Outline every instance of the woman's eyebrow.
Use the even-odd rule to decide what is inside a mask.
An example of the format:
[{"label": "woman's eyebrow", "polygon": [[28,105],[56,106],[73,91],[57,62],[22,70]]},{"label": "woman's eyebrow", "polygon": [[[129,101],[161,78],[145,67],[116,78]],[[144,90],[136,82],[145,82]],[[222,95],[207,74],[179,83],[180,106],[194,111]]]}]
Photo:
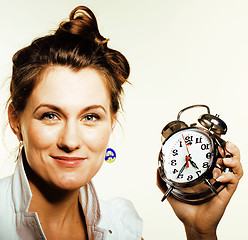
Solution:
[{"label": "woman's eyebrow", "polygon": [[45,108],[49,108],[55,111],[56,111],[60,112],[61,110],[62,109],[54,105],[50,104],[41,104],[37,107],[36,107],[33,113],[34,113],[39,109],[43,107]]},{"label": "woman's eyebrow", "polygon": [[107,112],[105,108],[101,105],[91,105],[86,107],[81,111],[85,112],[89,111],[93,109],[100,109],[98,108],[102,109],[105,113]]},{"label": "woman's eyebrow", "polygon": [[[43,107],[45,108],[49,108],[55,111],[62,112],[62,109],[60,107],[50,104],[40,104],[39,106],[35,108],[34,113],[39,109]],[[89,106],[88,106],[82,109],[81,112],[87,112],[94,109],[99,109],[99,108],[103,110],[106,113],[107,112],[105,108],[101,105],[91,105]]]}]

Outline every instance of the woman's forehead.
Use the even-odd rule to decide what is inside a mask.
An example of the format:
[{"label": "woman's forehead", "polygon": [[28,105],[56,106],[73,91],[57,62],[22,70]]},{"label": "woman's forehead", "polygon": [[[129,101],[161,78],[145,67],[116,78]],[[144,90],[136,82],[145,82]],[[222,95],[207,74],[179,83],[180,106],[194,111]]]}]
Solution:
[{"label": "woman's forehead", "polygon": [[108,105],[110,104],[110,100],[107,88],[106,87],[104,77],[97,71],[93,69],[89,68],[85,68],[76,72],[71,70],[66,67],[53,67],[46,70],[41,78],[39,82],[32,92],[31,97],[32,101],[47,101],[62,104],[68,103],[67,104],[76,102],[86,104],[103,104]]}]

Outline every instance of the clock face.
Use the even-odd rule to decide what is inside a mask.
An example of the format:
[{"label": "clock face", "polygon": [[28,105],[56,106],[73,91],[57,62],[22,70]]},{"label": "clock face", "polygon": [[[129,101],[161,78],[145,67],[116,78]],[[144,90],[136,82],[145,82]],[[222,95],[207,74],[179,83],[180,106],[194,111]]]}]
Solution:
[{"label": "clock face", "polygon": [[213,160],[213,153],[214,149],[213,142],[209,135],[203,131],[199,129],[189,128],[178,131],[167,139],[162,146],[160,164],[163,164],[163,169],[167,179],[174,182],[181,183],[188,183],[193,181],[199,178],[203,174],[211,167]]}]

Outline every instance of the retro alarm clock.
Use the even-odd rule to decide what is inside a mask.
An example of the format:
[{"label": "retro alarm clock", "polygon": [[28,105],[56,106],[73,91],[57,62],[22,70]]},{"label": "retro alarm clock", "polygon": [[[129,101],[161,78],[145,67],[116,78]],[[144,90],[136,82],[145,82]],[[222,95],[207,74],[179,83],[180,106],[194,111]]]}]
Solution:
[{"label": "retro alarm clock", "polygon": [[[209,107],[205,105],[194,105],[183,109],[178,113],[177,120],[169,123],[162,129],[162,141],[163,141],[159,157],[159,172],[160,176],[165,182],[168,189],[162,199],[163,202],[170,193],[175,198],[183,202],[191,204],[199,204],[208,201],[219,193],[226,185],[218,182],[213,179],[213,169],[216,168],[226,172],[231,170],[230,169],[217,164],[217,159],[222,157],[220,154],[218,147],[221,147],[224,151],[225,157],[232,157],[229,153],[225,154],[225,146],[226,142],[219,135],[224,135],[227,131],[227,126],[224,121],[221,120],[218,115],[211,115]],[[182,112],[196,107],[199,108],[206,108],[207,112],[199,117],[198,120],[201,126],[197,126],[197,123],[190,124],[189,126],[184,122],[180,120]]]}]

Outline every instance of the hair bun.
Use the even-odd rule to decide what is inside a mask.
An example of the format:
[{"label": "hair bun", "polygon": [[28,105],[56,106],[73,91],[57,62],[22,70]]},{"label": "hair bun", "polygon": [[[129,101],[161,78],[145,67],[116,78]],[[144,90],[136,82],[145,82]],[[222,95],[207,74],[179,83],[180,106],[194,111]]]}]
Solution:
[{"label": "hair bun", "polygon": [[81,36],[83,38],[89,38],[90,40],[102,45],[108,42],[108,39],[104,38],[100,33],[98,27],[97,21],[95,16],[93,12],[88,8],[84,6],[78,6],[71,12],[69,17],[69,21],[63,22],[60,25],[58,29],[55,34],[59,34],[65,32],[75,35]]},{"label": "hair bun", "polygon": [[84,17],[88,17],[90,19],[94,20],[95,24],[97,22],[96,18],[92,11],[88,8],[85,6],[79,6],[77,7],[71,11],[70,16],[69,14],[69,18],[70,20],[79,19],[83,19]]}]

